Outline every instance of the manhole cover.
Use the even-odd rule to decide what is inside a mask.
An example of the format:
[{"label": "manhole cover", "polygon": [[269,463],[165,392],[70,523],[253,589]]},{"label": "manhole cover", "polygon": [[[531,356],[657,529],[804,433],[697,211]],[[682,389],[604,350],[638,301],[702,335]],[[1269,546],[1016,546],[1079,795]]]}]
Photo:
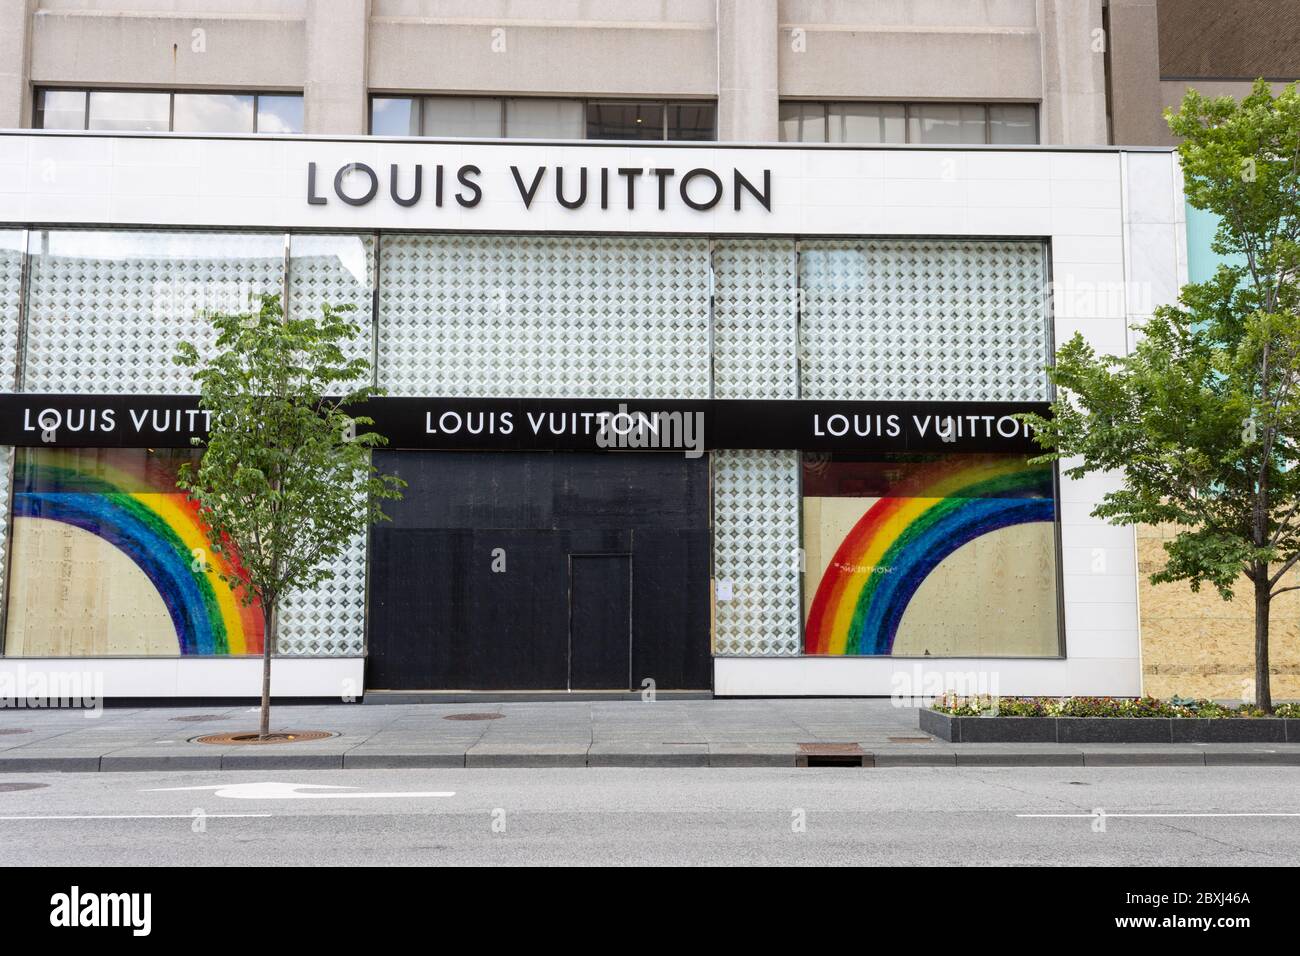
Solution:
[{"label": "manhole cover", "polygon": [[26,728],[0,728],[0,736],[15,735],[30,733],[32,729]]},{"label": "manhole cover", "polygon": [[10,783],[0,783],[0,792],[12,792],[33,790],[48,787],[50,784],[30,782],[14,782]]},{"label": "manhole cover", "polygon": [[262,745],[320,740],[335,736],[333,732],[317,731],[287,731],[271,733],[266,739],[260,739],[256,732],[232,732],[208,735],[192,738],[191,742],[224,745]]},{"label": "manhole cover", "polygon": [[929,743],[933,742],[931,737],[891,737],[887,738],[890,743],[908,744]]},{"label": "manhole cover", "polygon": [[200,714],[198,715],[181,715],[169,719],[177,722],[203,722],[221,719],[223,715],[209,714]]},{"label": "manhole cover", "polygon": [[443,719],[465,721],[492,720],[504,717],[502,713],[488,712],[482,712],[480,713],[460,713],[445,715]]}]

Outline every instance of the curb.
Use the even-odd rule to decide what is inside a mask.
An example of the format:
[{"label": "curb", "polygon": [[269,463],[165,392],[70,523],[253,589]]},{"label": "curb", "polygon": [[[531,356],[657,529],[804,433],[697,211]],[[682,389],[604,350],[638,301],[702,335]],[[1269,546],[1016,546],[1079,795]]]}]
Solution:
[{"label": "curb", "polygon": [[[591,752],[583,750],[548,752],[470,752],[462,753],[445,752],[240,754],[101,755],[0,756],[0,773],[54,773],[252,770],[433,769],[620,768],[795,768],[797,755],[791,750],[749,751],[727,750],[713,753],[669,751]],[[1062,767],[1178,766],[1201,767],[1230,766],[1300,766],[1300,751],[1254,750],[1198,752],[1163,750],[961,752],[863,752],[861,768]]]}]

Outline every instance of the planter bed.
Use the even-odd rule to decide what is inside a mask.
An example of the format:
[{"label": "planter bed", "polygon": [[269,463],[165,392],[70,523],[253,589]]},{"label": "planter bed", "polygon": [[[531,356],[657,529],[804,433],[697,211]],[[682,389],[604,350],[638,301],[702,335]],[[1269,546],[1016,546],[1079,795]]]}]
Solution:
[{"label": "planter bed", "polygon": [[919,729],[948,741],[960,743],[1028,742],[1074,744],[1097,743],[1300,743],[1300,719],[1279,717],[1141,717],[953,716],[923,707],[919,712]]}]

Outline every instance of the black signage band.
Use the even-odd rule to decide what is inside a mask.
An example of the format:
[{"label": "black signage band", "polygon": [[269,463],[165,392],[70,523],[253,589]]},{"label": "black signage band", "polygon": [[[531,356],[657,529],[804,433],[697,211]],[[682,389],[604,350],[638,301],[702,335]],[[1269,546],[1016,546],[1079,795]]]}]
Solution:
[{"label": "black signage band", "polygon": [[[743,449],[851,452],[939,451],[1032,453],[1039,450],[1027,426],[1016,416],[1023,413],[1049,414],[1047,403],[987,402],[883,402],[734,400],[506,399],[378,397],[350,410],[375,420],[373,429],[388,439],[388,448],[418,450],[663,450],[697,452],[719,449]],[[188,447],[206,435],[207,417],[195,396],[0,394],[0,444],[33,447]]]}]

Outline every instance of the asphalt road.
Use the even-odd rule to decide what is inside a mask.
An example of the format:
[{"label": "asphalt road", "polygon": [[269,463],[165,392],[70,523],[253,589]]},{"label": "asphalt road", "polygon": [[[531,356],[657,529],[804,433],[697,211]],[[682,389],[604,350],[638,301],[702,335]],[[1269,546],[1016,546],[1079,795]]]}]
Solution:
[{"label": "asphalt road", "polygon": [[[1074,768],[742,769],[497,769],[57,774],[0,776],[0,861],[7,865],[57,865],[652,864],[1138,865],[1294,865],[1300,862],[1300,767]],[[48,785],[27,791],[3,788],[32,782]]]}]

